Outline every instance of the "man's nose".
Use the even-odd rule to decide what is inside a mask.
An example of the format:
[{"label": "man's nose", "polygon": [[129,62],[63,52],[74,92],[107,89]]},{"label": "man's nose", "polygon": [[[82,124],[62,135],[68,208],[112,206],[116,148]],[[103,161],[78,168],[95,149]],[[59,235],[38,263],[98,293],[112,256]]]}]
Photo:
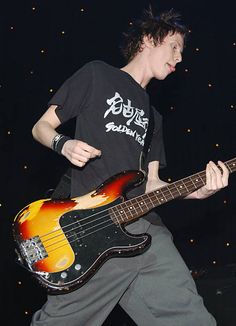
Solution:
[{"label": "man's nose", "polygon": [[179,51],[179,53],[176,53],[175,60],[177,63],[181,62],[182,60],[182,55]]}]

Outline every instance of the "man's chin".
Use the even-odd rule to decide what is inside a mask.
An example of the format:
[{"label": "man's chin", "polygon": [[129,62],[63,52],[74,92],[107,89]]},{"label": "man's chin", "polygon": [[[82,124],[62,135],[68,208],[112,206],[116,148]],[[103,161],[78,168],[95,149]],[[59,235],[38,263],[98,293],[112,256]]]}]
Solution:
[{"label": "man's chin", "polygon": [[159,75],[155,78],[158,80],[162,80],[167,79],[165,78],[169,75]]}]

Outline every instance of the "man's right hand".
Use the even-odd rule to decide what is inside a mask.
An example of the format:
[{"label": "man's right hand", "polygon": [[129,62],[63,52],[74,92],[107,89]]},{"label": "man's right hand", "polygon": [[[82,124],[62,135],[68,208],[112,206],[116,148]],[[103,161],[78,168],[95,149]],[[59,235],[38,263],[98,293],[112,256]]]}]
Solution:
[{"label": "man's right hand", "polygon": [[61,154],[65,156],[71,163],[77,166],[82,167],[91,159],[102,156],[101,155],[101,151],[93,147],[82,141],[73,139],[74,140],[70,140],[66,141],[62,148]]}]

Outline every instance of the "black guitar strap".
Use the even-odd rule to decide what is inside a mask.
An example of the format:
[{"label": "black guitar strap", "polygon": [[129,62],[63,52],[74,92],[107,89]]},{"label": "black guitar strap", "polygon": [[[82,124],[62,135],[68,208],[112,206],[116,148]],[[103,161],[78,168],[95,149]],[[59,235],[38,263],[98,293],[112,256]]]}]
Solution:
[{"label": "black guitar strap", "polygon": [[[58,184],[54,190],[53,191],[51,197],[53,199],[65,199],[70,197],[71,189],[70,190],[71,184],[71,168],[68,168],[66,172],[61,178]],[[139,166],[140,170],[144,172],[145,174],[145,169],[146,159],[150,145],[154,130],[154,112],[153,114],[154,107],[150,107],[149,123],[146,136],[145,139],[145,143],[142,151],[140,155],[140,161]]]},{"label": "black guitar strap", "polygon": [[139,169],[145,173],[143,174],[146,174],[145,170],[146,172],[145,166],[147,169],[147,157],[150,146],[154,131],[155,124],[154,119],[154,112],[152,111],[156,109],[152,106],[150,106],[149,115],[149,122],[147,132],[145,139],[145,143],[142,151],[140,155]]},{"label": "black guitar strap", "polygon": [[65,174],[63,174],[58,184],[54,190],[51,196],[52,199],[65,199],[70,197],[71,189],[71,168],[68,168]]}]

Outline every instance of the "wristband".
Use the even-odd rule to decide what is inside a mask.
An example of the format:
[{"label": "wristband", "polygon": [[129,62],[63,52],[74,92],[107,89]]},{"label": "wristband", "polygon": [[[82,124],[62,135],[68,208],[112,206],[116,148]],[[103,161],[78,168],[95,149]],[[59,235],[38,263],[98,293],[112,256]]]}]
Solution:
[{"label": "wristband", "polygon": [[59,154],[61,154],[61,152],[62,148],[66,141],[70,140],[71,138],[62,134],[59,134],[55,136],[52,141],[51,146],[52,149]]}]

